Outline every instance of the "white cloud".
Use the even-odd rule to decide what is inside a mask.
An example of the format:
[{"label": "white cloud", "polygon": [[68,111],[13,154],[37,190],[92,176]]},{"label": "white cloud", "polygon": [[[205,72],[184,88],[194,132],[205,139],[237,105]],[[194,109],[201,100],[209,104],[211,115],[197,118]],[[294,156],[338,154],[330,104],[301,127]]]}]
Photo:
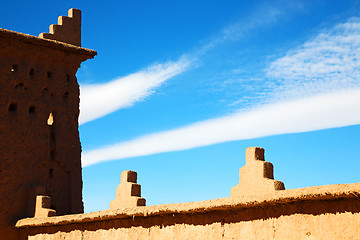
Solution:
[{"label": "white cloud", "polygon": [[[250,31],[256,28],[270,25],[274,23],[283,15],[293,9],[298,9],[300,6],[292,6],[293,4],[288,2],[280,4],[278,0],[270,4],[266,3],[261,4],[258,10],[249,17],[250,19],[243,20],[232,24],[222,30],[220,34],[199,49],[187,55],[187,57],[181,57],[179,61],[175,62],[170,62],[163,64],[158,64],[150,67],[142,71],[123,77],[118,78],[108,83],[102,84],[80,85],[80,110],[79,123],[82,124],[97,119],[120,109],[128,107],[136,102],[141,100],[153,93],[154,89],[172,77],[185,71],[189,66],[197,57],[226,42],[230,41],[234,41],[244,36],[248,35]],[[284,11],[284,6],[289,11]],[[259,15],[264,16],[259,19]]]},{"label": "white cloud", "polygon": [[80,88],[80,112],[79,123],[82,124],[97,119],[122,108],[128,107],[138,101],[142,100],[153,92],[155,88],[160,86],[162,83],[186,70],[189,66],[191,61],[184,57],[176,62],[170,62],[163,64],[158,64],[136,73],[116,79],[108,83],[103,84],[83,85]]},{"label": "white cloud", "polygon": [[176,129],[157,133],[145,136],[129,141],[105,147],[95,150],[84,152],[82,158],[83,166],[87,166],[101,162],[106,161],[153,154],[158,153],[182,150],[219,143],[230,141],[256,138],[261,137],[279,134],[303,132],[338,127],[360,124],[360,89],[355,89],[315,96],[303,99],[268,105],[246,112],[200,122]]},{"label": "white cloud", "polygon": [[226,27],[221,30],[221,32],[210,41],[206,44],[201,47],[196,54],[203,54],[207,52],[220,45],[230,41],[235,41],[247,37],[250,33],[256,29],[263,27],[270,26],[274,24],[283,16],[287,14],[295,9],[299,9],[299,6],[292,6],[288,2],[280,4],[279,5],[279,1],[274,1],[270,2],[264,2],[259,5],[257,10],[248,16],[241,20],[233,23]]},{"label": "white cloud", "polygon": [[267,76],[278,81],[278,85],[276,85],[273,93],[276,97],[287,98],[309,96],[321,93],[331,92],[335,90],[360,87],[360,18],[353,18],[345,23],[339,24],[330,30],[324,31],[294,50],[288,51],[285,56],[278,59],[272,63],[266,71]]},{"label": "white cloud", "polygon": [[[299,47],[289,51],[282,57],[271,63],[265,72],[268,79],[264,78],[269,86],[270,93],[263,95],[265,102],[274,102],[262,106],[224,117],[203,121],[168,131],[160,132],[140,137],[136,139],[108,146],[98,149],[84,152],[82,158],[84,167],[105,161],[194,148],[229,141],[249,139],[279,134],[303,132],[360,124],[360,30],[360,18],[354,18],[319,34]],[[142,98],[141,94],[134,99]]]}]

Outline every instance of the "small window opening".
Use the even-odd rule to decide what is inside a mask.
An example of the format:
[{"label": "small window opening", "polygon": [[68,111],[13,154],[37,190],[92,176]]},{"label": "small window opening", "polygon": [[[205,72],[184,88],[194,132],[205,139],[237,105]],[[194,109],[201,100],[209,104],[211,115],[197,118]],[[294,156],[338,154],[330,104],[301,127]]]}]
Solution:
[{"label": "small window opening", "polygon": [[54,122],[54,118],[52,113],[50,113],[47,121],[47,124],[51,126],[51,124],[52,126]]},{"label": "small window opening", "polygon": [[47,77],[50,78],[52,77],[52,72],[47,72]]},{"label": "small window opening", "polygon": [[71,78],[70,79],[70,75],[67,74],[66,77],[66,81],[69,82],[70,82]]},{"label": "small window opening", "polygon": [[11,112],[13,112],[17,110],[17,104],[16,103],[12,103],[9,105],[9,109],[7,109]]},{"label": "small window opening", "polygon": [[18,83],[15,87],[15,88],[24,87],[24,85],[21,81],[21,83]]},{"label": "small window opening", "polygon": [[12,65],[10,71],[12,72],[16,72],[17,70],[17,65]]},{"label": "small window opening", "polygon": [[53,177],[53,169],[49,169],[49,178],[52,179]]},{"label": "small window opening", "polygon": [[29,106],[29,113],[34,113],[35,111],[35,106]]},{"label": "small window opening", "polygon": [[34,75],[34,69],[32,67],[29,72],[29,75],[32,76]]},{"label": "small window opening", "polygon": [[48,88],[46,87],[41,90],[41,94],[44,96],[47,95],[48,91]]}]

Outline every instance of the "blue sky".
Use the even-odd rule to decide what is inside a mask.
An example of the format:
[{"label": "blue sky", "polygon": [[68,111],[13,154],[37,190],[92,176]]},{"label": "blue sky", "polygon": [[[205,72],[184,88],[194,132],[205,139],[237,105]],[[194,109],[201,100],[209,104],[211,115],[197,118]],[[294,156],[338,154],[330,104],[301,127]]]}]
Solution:
[{"label": "blue sky", "polygon": [[147,200],[147,205],[204,200],[229,196],[231,187],[238,184],[238,170],[244,163],[245,148],[252,146],[265,147],[265,159],[275,164],[275,178],[284,182],[286,189],[329,184],[359,182],[360,172],[360,57],[360,1],[136,1],[89,1],[15,1],[4,4],[0,16],[0,27],[33,35],[48,31],[48,26],[56,22],[58,16],[67,14],[69,8],[74,7],[83,10],[82,46],[99,52],[95,58],[83,63],[77,74],[81,89],[80,135],[83,149],[83,162],[84,200],[86,212],[107,209],[113,198],[123,170],[134,170],[138,172],[138,181],[142,186],[142,194]]}]

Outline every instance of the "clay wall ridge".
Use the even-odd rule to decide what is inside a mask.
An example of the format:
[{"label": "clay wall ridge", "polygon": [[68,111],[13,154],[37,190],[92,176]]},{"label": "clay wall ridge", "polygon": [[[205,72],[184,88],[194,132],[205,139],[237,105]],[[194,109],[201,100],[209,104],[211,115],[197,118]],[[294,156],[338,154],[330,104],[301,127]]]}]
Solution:
[{"label": "clay wall ridge", "polygon": [[67,43],[66,42],[62,42],[50,39],[41,38],[27,34],[17,32],[1,28],[0,29],[0,38],[5,38],[9,40],[9,41],[16,40],[27,43],[31,44],[31,45],[47,47],[53,49],[57,49],[66,52],[70,52],[81,55],[87,56],[91,58],[93,58],[97,53],[96,51]]},{"label": "clay wall ridge", "polygon": [[114,210],[105,210],[91,213],[67,215],[62,216],[38,218],[28,218],[19,220],[16,224],[16,228],[33,228],[45,226],[50,226],[74,224],[79,223],[108,221],[108,220],[140,217],[159,216],[161,215],[180,214],[205,213],[220,210],[246,209],[271,205],[279,205],[297,202],[310,202],[324,200],[332,200],[352,198],[358,199],[360,204],[360,183],[354,183],[352,184],[342,184],[319,186],[305,188],[285,190],[262,194],[248,194],[241,196],[216,199],[197,202],[182,203],[158,205],[144,207],[128,208],[122,208]]}]

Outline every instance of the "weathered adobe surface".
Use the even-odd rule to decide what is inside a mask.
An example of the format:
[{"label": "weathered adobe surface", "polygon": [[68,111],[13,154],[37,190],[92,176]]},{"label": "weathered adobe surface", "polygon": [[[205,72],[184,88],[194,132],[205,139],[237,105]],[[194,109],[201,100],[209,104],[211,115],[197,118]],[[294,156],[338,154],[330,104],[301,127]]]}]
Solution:
[{"label": "weathered adobe surface", "polygon": [[6,41],[16,40],[33,45],[34,46],[38,46],[47,47],[51,49],[56,49],[64,52],[77,54],[78,55],[82,55],[83,59],[82,61],[84,61],[90,58],[93,58],[97,53],[96,51],[67,43],[54,40],[41,38],[34,36],[13,31],[1,28],[0,29],[0,37],[6,39],[8,40]]},{"label": "weathered adobe surface", "polygon": [[78,46],[81,46],[81,10],[72,8],[68,10],[68,16],[59,16],[58,19],[58,24],[54,24],[50,25],[49,29],[49,33],[42,33],[38,36],[41,38],[51,39],[54,40],[67,43]]},{"label": "weathered adobe surface", "polygon": [[265,194],[250,194],[237,197],[231,197],[198,202],[160,205],[154,206],[108,210],[90,213],[44,218],[35,218],[23,219],[17,222],[16,227],[20,229],[21,236],[34,240],[53,239],[179,239],[360,239],[360,197],[360,183],[354,184],[343,184],[278,191]]},{"label": "weathered adobe surface", "polygon": [[[52,202],[51,206],[59,214],[83,213],[81,166],[81,149],[78,132],[79,96],[79,86],[75,75],[82,62],[97,55],[95,51],[90,50],[64,43],[40,38],[3,29],[0,29],[0,157],[0,229],[1,239],[17,239],[17,232],[14,226],[18,219],[34,216],[35,195],[39,194],[50,196]],[[51,127],[46,123],[51,112],[54,117],[54,123]]]},{"label": "weathered adobe surface", "polygon": [[137,173],[133,171],[127,170],[128,171],[123,171],[121,174],[121,179],[120,184],[117,188],[116,192],[116,196],[114,200],[110,202],[110,209],[127,208],[135,207],[140,206],[144,206],[146,205],[146,201],[145,199],[141,197],[141,185],[137,183]]}]

